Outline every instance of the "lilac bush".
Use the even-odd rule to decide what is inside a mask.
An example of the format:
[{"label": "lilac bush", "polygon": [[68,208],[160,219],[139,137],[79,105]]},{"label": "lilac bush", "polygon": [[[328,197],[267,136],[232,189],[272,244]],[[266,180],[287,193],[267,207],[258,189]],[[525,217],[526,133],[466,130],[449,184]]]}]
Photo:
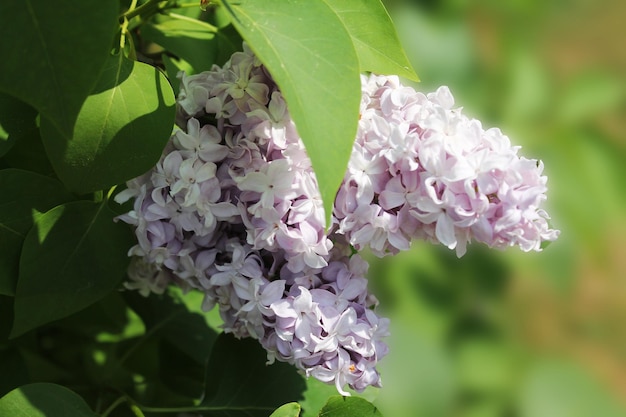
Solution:
[{"label": "lilac bush", "polygon": [[132,260],[126,287],[146,295],[163,292],[169,284],[204,293],[202,309],[219,308],[225,333],[257,339],[267,351],[269,364],[275,360],[290,362],[307,375],[336,386],[340,394],[347,395],[346,386],[360,392],[368,386],[381,386],[376,364],[387,352],[388,320],[375,314],[376,298],[367,291],[367,263],[357,252],[368,247],[374,255],[383,256],[409,249],[412,240],[422,239],[443,244],[461,256],[472,239],[497,248],[518,245],[523,251],[540,250],[542,242],[557,239],[558,231],[549,228],[547,213],[539,207],[545,198],[546,182],[541,163],[518,156],[518,151],[498,129],[484,130],[479,121],[467,117],[457,108],[447,87],[426,95],[404,86],[393,76],[362,76],[362,97],[358,130],[348,168],[336,198],[331,225],[326,232],[324,211],[313,168],[279,89],[257,57],[245,46],[223,66],[195,75],[180,74],[181,85],[177,109],[177,128],[153,170],[131,181],[115,200],[121,203],[133,198],[134,209],[118,218],[134,227],[138,243],[129,250]]}]

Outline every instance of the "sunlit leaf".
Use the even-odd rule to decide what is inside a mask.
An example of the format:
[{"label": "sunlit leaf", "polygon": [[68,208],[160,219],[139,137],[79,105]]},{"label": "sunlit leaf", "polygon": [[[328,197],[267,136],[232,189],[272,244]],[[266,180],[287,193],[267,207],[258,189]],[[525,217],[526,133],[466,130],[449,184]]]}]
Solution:
[{"label": "sunlit leaf", "polygon": [[23,241],[33,224],[37,213],[43,213],[55,206],[75,199],[59,181],[32,172],[15,169],[0,170],[0,231],[0,290],[0,294],[13,295],[18,274],[19,259]]},{"label": "sunlit leaf", "polygon": [[365,399],[358,397],[354,397],[332,396],[319,413],[319,417],[362,417],[366,416],[370,417],[382,417],[382,415],[376,407]]},{"label": "sunlit leaf", "polygon": [[0,399],[0,415],[4,416],[19,417],[97,417],[81,397],[72,391],[62,386],[49,383],[36,383],[23,386],[12,391]]},{"label": "sunlit leaf", "polygon": [[344,176],[357,128],[360,96],[359,62],[350,36],[344,24],[324,0],[300,0],[286,2],[282,0],[253,0],[225,1],[221,2],[231,14],[233,24],[251,48],[265,65],[278,85],[285,98],[313,165],[323,201],[328,225],[336,192]]},{"label": "sunlit leaf", "polygon": [[300,414],[301,408],[298,403],[292,402],[293,403],[288,403],[280,407],[273,412],[269,417],[298,417]]},{"label": "sunlit leaf", "polygon": [[324,0],[336,13],[347,29],[351,37],[359,59],[361,72],[373,72],[379,74],[396,75],[416,81],[419,80],[407,58],[398,38],[394,25],[380,0]]},{"label": "sunlit leaf", "polygon": [[109,58],[95,88],[82,107],[72,136],[63,135],[48,118],[41,118],[41,132],[46,150],[60,179],[73,191],[87,193],[117,184],[148,171],[158,160],[173,128],[175,99],[172,89],[165,76],[157,69],[149,65],[129,60],[121,54]]},{"label": "sunlit leaf", "polygon": [[25,239],[20,260],[19,277],[15,295],[15,319],[11,335],[15,337],[35,327],[69,315],[82,309],[101,299],[116,287],[124,276],[127,265],[127,250],[132,244],[132,235],[125,225],[113,222],[114,215],[105,202],[97,203],[86,201],[78,201],[55,207],[38,218]]},{"label": "sunlit leaf", "polygon": [[25,1],[0,1],[0,75],[0,90],[8,93],[31,105],[48,118],[64,135],[71,135],[77,115],[84,101],[96,82],[100,70],[108,55],[118,23],[117,19],[119,3],[110,1],[88,0],[75,1],[71,0],[23,0]]}]

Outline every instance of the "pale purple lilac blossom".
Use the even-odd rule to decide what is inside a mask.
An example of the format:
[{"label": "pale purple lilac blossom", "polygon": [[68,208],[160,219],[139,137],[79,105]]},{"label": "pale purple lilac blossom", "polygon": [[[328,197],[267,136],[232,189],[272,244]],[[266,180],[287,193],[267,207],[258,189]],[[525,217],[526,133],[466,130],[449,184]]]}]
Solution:
[{"label": "pale purple lilac blossom", "polygon": [[440,242],[462,254],[471,238],[496,247],[519,245],[523,250],[538,249],[542,240],[554,240],[559,232],[548,229],[546,213],[539,209],[546,187],[540,164],[518,157],[507,138],[495,129],[484,131],[477,120],[471,120],[452,108],[453,99],[446,87],[426,96],[400,84],[396,77],[364,76],[359,127],[347,173],[336,199],[331,233],[325,233],[323,207],[312,166],[279,90],[258,60],[244,44],[244,51],[235,53],[225,65],[196,75],[180,74],[181,88],[178,98],[177,129],[153,170],[127,183],[128,188],[116,196],[118,203],[133,199],[134,209],[118,218],[134,226],[138,243],[128,252],[133,258],[125,286],[144,295],[163,292],[169,283],[204,293],[203,310],[218,307],[225,331],[240,337],[255,337],[267,351],[269,361],[288,361],[306,374],[333,385],[346,396],[345,385],[360,392],[368,386],[381,386],[376,364],[388,351],[383,339],[388,333],[388,320],[375,315],[376,298],[367,292],[367,262],[353,251],[368,247],[379,256],[408,249],[413,238]]},{"label": "pale purple lilac blossom", "polygon": [[401,84],[396,76],[362,76],[361,117],[347,172],[336,199],[333,213],[334,231],[345,236],[351,245],[358,250],[368,246],[378,257],[408,249],[411,240],[422,239],[443,244],[461,256],[465,253],[467,244],[475,239],[497,249],[518,245],[524,251],[541,250],[541,242],[555,240],[560,232],[549,228],[547,213],[539,207],[546,197],[546,177],[542,175],[543,163],[516,155],[520,147],[511,146],[509,139],[496,128],[484,130],[478,120],[467,118],[455,105],[448,87],[440,87],[436,92],[425,95]]}]

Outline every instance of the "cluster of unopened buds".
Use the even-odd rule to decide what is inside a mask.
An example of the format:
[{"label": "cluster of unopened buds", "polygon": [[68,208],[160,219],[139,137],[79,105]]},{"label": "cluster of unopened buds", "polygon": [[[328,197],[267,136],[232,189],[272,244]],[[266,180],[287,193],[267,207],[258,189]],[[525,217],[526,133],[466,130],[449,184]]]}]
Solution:
[{"label": "cluster of unopened buds", "polygon": [[138,243],[128,252],[132,258],[127,287],[145,294],[162,293],[169,284],[204,293],[203,310],[219,307],[224,331],[239,337],[255,337],[267,351],[269,363],[275,360],[291,363],[307,375],[335,385],[344,396],[346,385],[359,392],[369,386],[381,386],[376,364],[387,352],[388,320],[373,312],[378,300],[367,291],[367,263],[357,252],[367,247],[378,257],[409,249],[412,240],[423,239],[444,244],[461,256],[471,240],[499,248],[517,245],[524,251],[539,250],[542,242],[556,239],[558,232],[549,228],[547,214],[538,207],[545,198],[546,182],[541,163],[518,156],[517,150],[498,129],[483,130],[479,121],[467,118],[455,105],[447,87],[426,95],[404,86],[393,76],[362,76],[362,96],[358,131],[346,174],[335,201],[331,228],[326,233],[324,211],[313,168],[279,89],[256,56],[245,46],[223,66],[192,76],[181,73],[176,129],[156,166],[149,173],[128,182],[128,188],[116,196],[118,203],[134,199],[134,209],[119,218],[134,227]]}]

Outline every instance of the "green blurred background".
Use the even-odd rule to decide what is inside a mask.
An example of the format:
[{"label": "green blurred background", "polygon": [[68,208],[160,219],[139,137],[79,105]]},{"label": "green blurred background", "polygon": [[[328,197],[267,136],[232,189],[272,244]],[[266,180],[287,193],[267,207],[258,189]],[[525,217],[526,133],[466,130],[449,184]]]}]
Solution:
[{"label": "green blurred background", "polygon": [[561,238],[540,253],[495,252],[473,244],[461,260],[448,250],[418,243],[410,253],[372,262],[371,285],[381,302],[382,312],[392,319],[391,354],[381,362],[384,390],[367,392],[387,417],[551,417],[626,416],[626,219],[625,204],[626,164],[626,3],[622,0],[461,0],[429,1],[389,0],[385,1],[406,50],[422,82],[415,87],[426,92],[448,84],[464,112],[483,121],[485,127],[499,126],[527,157],[544,160],[549,189],[547,207],[555,227],[562,231]]}]

